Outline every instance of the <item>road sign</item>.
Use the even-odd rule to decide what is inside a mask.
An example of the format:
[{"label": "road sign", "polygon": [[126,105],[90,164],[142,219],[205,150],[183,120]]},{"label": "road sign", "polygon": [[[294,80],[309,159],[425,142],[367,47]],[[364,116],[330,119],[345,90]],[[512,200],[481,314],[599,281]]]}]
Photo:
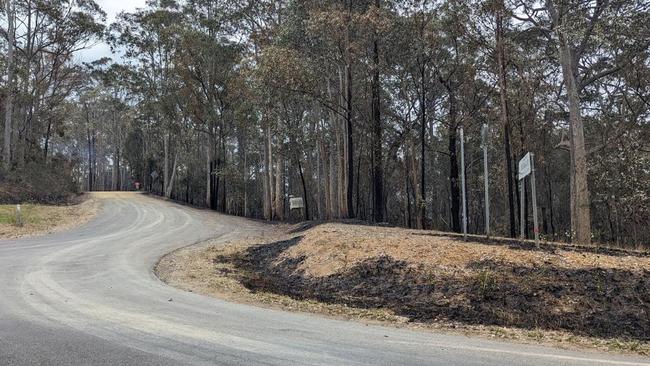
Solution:
[{"label": "road sign", "polygon": [[159,175],[160,174],[156,171],[154,171],[150,174],[153,180],[155,180]]},{"label": "road sign", "polygon": [[295,197],[289,199],[290,209],[300,209],[304,208],[304,202],[302,197]]},{"label": "road sign", "polygon": [[[532,193],[533,215],[534,226],[533,229],[536,247],[539,247],[539,230],[537,214],[536,186],[535,181],[534,155],[529,152],[520,161],[518,167],[519,172],[518,173],[520,193],[520,202],[524,203],[525,197],[525,180],[526,176],[531,175],[530,180]],[[520,207],[520,234],[522,241],[525,236],[525,222],[527,219],[523,203]]]},{"label": "road sign", "polygon": [[519,161],[518,166],[518,179],[521,180],[530,174],[532,170],[531,165],[531,158],[530,153],[528,153]]}]

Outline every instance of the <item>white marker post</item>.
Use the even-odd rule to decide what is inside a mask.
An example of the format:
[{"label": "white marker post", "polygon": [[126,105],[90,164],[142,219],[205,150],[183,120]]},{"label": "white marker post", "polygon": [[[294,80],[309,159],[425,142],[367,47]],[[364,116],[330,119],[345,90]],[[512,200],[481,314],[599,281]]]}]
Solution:
[{"label": "white marker post", "polygon": [[525,217],[524,207],[525,193],[525,180],[526,176],[531,175],[531,191],[533,203],[533,216],[534,226],[535,242],[536,246],[539,246],[539,234],[537,214],[536,192],[534,172],[534,154],[529,152],[519,161],[518,168],[518,177],[520,185],[520,195],[521,199],[520,204],[520,221],[521,239],[523,240],[525,236],[525,223],[524,225]]},{"label": "white marker post", "polygon": [[17,222],[15,222],[17,226],[22,227],[23,225],[22,213],[20,204],[18,204],[16,205],[15,216],[16,214],[15,221]]},{"label": "white marker post", "polygon": [[462,197],[462,218],[463,234],[464,240],[467,240],[467,219],[466,200],[465,177],[465,168],[464,145],[464,132],[462,127],[460,127],[460,135],[461,165],[461,175]]},{"label": "white marker post", "polygon": [[487,149],[488,143],[487,144],[488,132],[488,125],[484,124],[482,128],[483,157],[484,159],[484,177],[485,209],[485,233],[487,238],[491,237],[490,236],[490,212],[489,191],[488,168],[488,153]]}]

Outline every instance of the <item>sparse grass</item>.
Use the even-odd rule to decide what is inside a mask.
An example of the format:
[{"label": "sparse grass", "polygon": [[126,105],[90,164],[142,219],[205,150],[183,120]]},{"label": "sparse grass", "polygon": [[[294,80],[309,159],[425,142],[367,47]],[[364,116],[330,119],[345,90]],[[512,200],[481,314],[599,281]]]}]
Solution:
[{"label": "sparse grass", "polygon": [[[21,206],[21,216],[23,224],[30,225],[36,225],[41,223],[44,221],[57,221],[59,214],[49,206],[29,204],[25,204]],[[0,224],[10,224],[15,225],[17,224],[16,205],[0,205]]]},{"label": "sparse grass", "polygon": [[97,209],[97,202],[89,196],[82,203],[67,205],[21,204],[21,215],[22,225],[18,225],[16,221],[16,205],[0,205],[0,239],[14,238],[26,236],[46,234],[47,233],[66,229],[85,222],[93,216]]},{"label": "sparse grass", "polygon": [[568,348],[578,347],[650,355],[650,343],[647,338],[649,301],[650,257],[645,253],[621,252],[602,252],[597,249],[551,246],[538,250],[533,247],[499,243],[468,243],[449,237],[411,230],[335,224],[324,224],[293,235],[280,233],[226,245],[216,242],[183,249],[164,257],[155,269],[162,280],[180,288],[226,299],[294,311],[305,311],[367,322],[386,322],[396,326],[448,331],[494,338],[546,344]]},{"label": "sparse grass", "polygon": [[497,289],[496,280],[494,275],[491,270],[487,269],[483,269],[478,272],[477,277],[478,292],[483,299],[487,299],[491,298],[493,294]]}]

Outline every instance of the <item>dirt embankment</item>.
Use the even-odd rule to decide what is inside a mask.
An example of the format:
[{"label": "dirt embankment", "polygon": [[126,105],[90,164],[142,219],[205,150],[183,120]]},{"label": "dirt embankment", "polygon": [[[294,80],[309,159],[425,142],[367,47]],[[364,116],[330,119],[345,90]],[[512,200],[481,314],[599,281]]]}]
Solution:
[{"label": "dirt embankment", "polygon": [[650,254],[637,252],[548,244],[538,249],[531,244],[521,244],[511,241],[464,242],[459,238],[423,231],[341,224],[324,224],[311,228],[297,228],[283,237],[262,242],[253,240],[227,247],[211,246],[181,251],[161,262],[163,279],[191,290],[237,298],[233,293],[249,293],[239,297],[246,301],[276,304],[288,303],[291,308],[337,314],[327,306],[353,308],[360,317],[405,321],[426,326],[477,329],[493,328],[516,339],[519,331],[535,341],[560,338],[571,342],[646,353],[650,350]]},{"label": "dirt embankment", "polygon": [[85,194],[77,196],[66,204],[51,205],[43,204],[22,204],[20,218],[22,225],[17,224],[16,205],[0,205],[0,239],[4,239],[17,238],[27,236],[42,235],[54,232],[66,230],[80,225],[87,222],[96,214],[99,205],[97,197],[91,194]]}]

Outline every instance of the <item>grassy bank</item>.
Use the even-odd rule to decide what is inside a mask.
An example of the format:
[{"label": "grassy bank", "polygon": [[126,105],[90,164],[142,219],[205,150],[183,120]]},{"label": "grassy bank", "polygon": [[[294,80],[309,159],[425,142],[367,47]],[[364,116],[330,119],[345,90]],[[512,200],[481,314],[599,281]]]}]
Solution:
[{"label": "grassy bank", "polygon": [[506,338],[623,350],[647,354],[650,350],[650,256],[646,253],[599,248],[545,244],[538,249],[533,245],[500,240],[465,242],[456,237],[424,231],[342,224],[325,224],[310,228],[293,228],[284,234],[265,240],[253,240],[224,247],[213,245],[179,251],[159,264],[159,273],[164,280],[187,289],[243,301],[290,309],[363,319],[387,321],[403,325],[468,332]]},{"label": "grassy bank", "polygon": [[0,239],[14,238],[26,236],[47,234],[52,232],[64,230],[83,223],[89,220],[95,213],[97,209],[97,201],[89,195],[79,196],[75,201],[68,204],[55,205],[37,204],[21,204],[21,216],[22,225],[18,225],[16,211],[16,205],[0,205]]}]

